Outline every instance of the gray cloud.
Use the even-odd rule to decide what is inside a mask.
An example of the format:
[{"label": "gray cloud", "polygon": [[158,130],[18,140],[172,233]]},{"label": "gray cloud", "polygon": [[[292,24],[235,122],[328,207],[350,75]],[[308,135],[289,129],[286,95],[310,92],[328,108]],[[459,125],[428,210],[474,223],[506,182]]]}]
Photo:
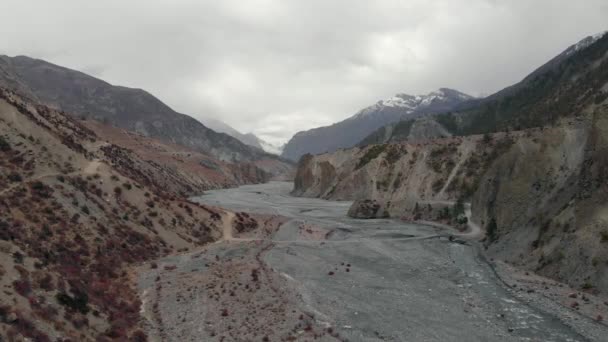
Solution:
[{"label": "gray cloud", "polygon": [[542,0],[409,0],[358,1],[354,0],[247,0],[197,1],[193,0],[103,1],[60,0],[56,1],[2,0],[0,53],[12,55],[24,54],[90,73],[112,83],[147,89],[179,111],[201,118],[207,116],[218,118],[244,132],[252,131],[273,142],[284,141],[297,131],[335,122],[354,114],[358,109],[399,92],[424,93],[440,87],[451,87],[474,94],[490,93],[517,81],[533,69],[585,36],[608,29],[608,9],[604,0],[570,1]]}]

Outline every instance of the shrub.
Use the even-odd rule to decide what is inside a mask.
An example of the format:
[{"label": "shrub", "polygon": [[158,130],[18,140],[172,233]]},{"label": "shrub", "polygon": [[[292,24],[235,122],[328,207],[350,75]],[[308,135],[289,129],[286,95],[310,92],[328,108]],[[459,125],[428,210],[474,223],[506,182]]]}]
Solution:
[{"label": "shrub", "polygon": [[88,297],[86,293],[78,291],[77,290],[73,297],[64,292],[59,292],[56,296],[58,303],[69,308],[70,309],[86,314],[88,313],[90,309],[88,306]]},{"label": "shrub", "polygon": [[386,144],[382,144],[384,145],[376,145],[368,149],[364,155],[359,161],[356,167],[356,169],[360,169],[366,165],[371,161],[375,159],[381,154],[383,153],[388,145]]},{"label": "shrub", "polygon": [[24,259],[24,255],[17,251],[13,253],[13,260],[15,264],[23,264]]},{"label": "shrub", "polygon": [[85,205],[84,204],[81,208],[81,210],[84,214],[89,215],[90,213],[90,212],[89,208]]},{"label": "shrub", "polygon": [[9,181],[14,182],[21,182],[23,180],[20,174],[19,174],[15,172],[11,172],[7,177]]},{"label": "shrub", "polygon": [[398,146],[392,146],[392,148],[391,148],[387,151],[385,159],[386,159],[388,163],[392,165],[393,164],[397,162],[401,157],[401,152]]},{"label": "shrub", "polygon": [[44,185],[43,183],[39,181],[34,181],[31,186],[33,190],[40,191],[42,191],[44,189]]},{"label": "shrub", "polygon": [[602,242],[608,242],[608,231],[602,231],[601,233],[600,231],[601,241]]},{"label": "shrub", "polygon": [[489,133],[485,133],[482,140],[484,144],[488,144],[492,142],[492,137]]},{"label": "shrub", "polygon": [[457,217],[460,215],[465,213],[465,209],[463,200],[462,198],[458,198],[458,199],[453,208],[453,209],[452,213],[453,217]]},{"label": "shrub", "polygon": [[123,185],[122,185],[125,189],[130,190],[132,189],[132,185],[129,183],[123,183]]},{"label": "shrub", "polygon": [[31,294],[32,290],[30,282],[27,280],[25,280],[21,279],[23,280],[18,280],[13,282],[13,285],[17,293],[24,297],[28,297]]},{"label": "shrub", "polygon": [[118,196],[120,196],[122,193],[122,189],[119,187],[115,187],[114,189],[114,193]]},{"label": "shrub", "polygon": [[11,150],[11,146],[10,145],[4,138],[5,137],[0,137],[0,151],[6,152]]}]

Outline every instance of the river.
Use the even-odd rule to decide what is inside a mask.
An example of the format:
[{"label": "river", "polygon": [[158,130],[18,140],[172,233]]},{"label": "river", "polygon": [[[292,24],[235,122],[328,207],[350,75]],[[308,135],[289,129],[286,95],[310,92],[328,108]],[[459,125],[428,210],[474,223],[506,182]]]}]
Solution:
[{"label": "river", "polygon": [[[193,200],[202,203],[245,212],[280,215],[289,219],[277,232],[261,241],[228,241],[215,244],[195,256],[178,256],[166,258],[165,264],[174,264],[183,272],[165,276],[167,286],[178,289],[194,279],[181,280],[180,273],[203,281],[211,272],[210,260],[245,258],[247,250],[254,251],[273,274],[269,279],[282,279],[280,299],[291,308],[282,308],[285,322],[290,320],[288,312],[303,312],[314,319],[316,325],[328,328],[343,341],[587,341],[551,314],[519,301],[496,276],[490,266],[480,258],[475,242],[447,239],[450,232],[434,227],[411,224],[389,219],[355,220],[345,216],[350,203],[291,197],[289,193],[294,184],[285,182],[273,182],[262,185],[245,186],[235,189],[211,191]],[[186,308],[174,315],[161,312],[171,310],[171,301],[179,297],[179,293],[165,296],[159,303],[161,313],[169,327],[162,329],[161,339],[200,340],[220,340],[217,331],[233,331],[247,322],[240,316],[233,319],[235,327],[211,327],[213,323],[206,319],[207,328],[202,329],[202,317],[211,315],[197,299],[206,297],[201,292],[185,303]],[[322,228],[324,239],[303,238],[302,227]],[[151,274],[141,280],[142,288],[152,287],[152,277],[161,277]],[[262,300],[249,297],[244,302],[233,302],[230,306],[249,305],[247,301]],[[241,340],[234,335],[224,335],[225,341]],[[303,333],[296,328],[293,333],[296,337]],[[319,340],[333,340],[330,335]],[[253,309],[256,314],[263,315],[259,309]],[[280,337],[278,326],[273,332]],[[241,277],[231,282],[240,284]],[[279,299],[269,299],[269,305]]]}]

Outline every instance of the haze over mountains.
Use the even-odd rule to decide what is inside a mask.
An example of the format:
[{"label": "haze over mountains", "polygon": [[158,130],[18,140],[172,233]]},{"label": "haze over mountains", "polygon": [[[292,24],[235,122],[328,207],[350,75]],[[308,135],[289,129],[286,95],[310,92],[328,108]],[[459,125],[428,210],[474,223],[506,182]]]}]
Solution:
[{"label": "haze over mountains", "polygon": [[375,104],[363,109],[351,117],[345,120],[326,127],[321,127],[297,133],[285,146],[281,156],[293,160],[297,160],[306,153],[316,154],[326,152],[332,152],[340,148],[353,147],[368,135],[384,125],[410,118],[416,118],[427,114],[448,111],[465,102],[473,99],[473,97],[452,89],[442,88],[426,95],[413,96],[406,94],[398,94],[388,99],[379,101]]},{"label": "haze over mountains", "polygon": [[206,118],[201,121],[206,125],[206,126],[217,132],[227,134],[233,137],[246,144],[257,148],[273,154],[280,155],[282,151],[282,146],[277,146],[269,143],[261,139],[252,133],[243,134],[237,130],[220,120],[215,119],[211,118]]}]

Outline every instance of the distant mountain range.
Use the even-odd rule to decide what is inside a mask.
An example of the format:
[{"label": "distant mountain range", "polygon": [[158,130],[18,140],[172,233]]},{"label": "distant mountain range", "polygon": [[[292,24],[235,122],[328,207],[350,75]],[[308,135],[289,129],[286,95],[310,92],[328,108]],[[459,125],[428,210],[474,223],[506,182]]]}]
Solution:
[{"label": "distant mountain range", "polygon": [[143,90],[111,85],[104,81],[80,72],[52,64],[45,61],[24,56],[10,57],[0,55],[0,85],[13,90],[31,99],[80,117],[91,118],[151,137],[188,147],[214,156],[227,162],[251,162],[270,158],[280,162],[276,156],[266,153],[260,148],[254,148],[229,135],[212,130],[193,118],[175,111],[155,97]]},{"label": "distant mountain range", "polygon": [[465,102],[473,100],[474,97],[452,89],[442,88],[425,95],[416,96],[405,94],[398,94],[388,99],[380,101],[373,105],[363,109],[351,117],[345,120],[332,125],[299,132],[286,144],[282,156],[295,161],[303,155],[308,153],[315,154],[326,152],[332,152],[340,148],[347,148],[355,145],[380,127],[409,118],[416,118],[428,114],[452,110]]},{"label": "distant mountain range", "polygon": [[243,134],[229,125],[224,122],[223,121],[211,118],[206,118],[201,120],[203,124],[215,131],[218,132],[227,134],[250,146],[255,147],[264,151],[268,153],[279,155],[282,153],[282,146],[274,145],[260,138],[252,133]]}]

